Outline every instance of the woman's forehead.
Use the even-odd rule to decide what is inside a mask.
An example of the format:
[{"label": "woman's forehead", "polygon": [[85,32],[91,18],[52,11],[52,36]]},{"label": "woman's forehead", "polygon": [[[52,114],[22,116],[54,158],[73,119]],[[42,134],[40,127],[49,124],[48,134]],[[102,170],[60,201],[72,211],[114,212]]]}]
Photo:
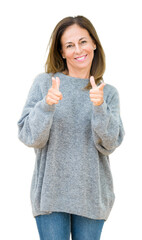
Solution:
[{"label": "woman's forehead", "polygon": [[85,28],[81,28],[81,27],[75,24],[74,25],[67,27],[62,36],[61,39],[62,42],[72,42],[74,40],[81,40],[81,39],[90,37],[89,33],[88,32]]}]

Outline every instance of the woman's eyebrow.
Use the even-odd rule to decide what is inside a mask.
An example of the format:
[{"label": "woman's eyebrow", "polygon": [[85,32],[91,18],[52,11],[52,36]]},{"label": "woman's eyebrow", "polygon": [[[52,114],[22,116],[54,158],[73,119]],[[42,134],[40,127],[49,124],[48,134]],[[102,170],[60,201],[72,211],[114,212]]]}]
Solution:
[{"label": "woman's eyebrow", "polygon": [[[86,37],[82,37],[78,40],[81,41],[83,39],[88,39]],[[65,45],[68,44],[72,44],[74,42],[66,42]]]},{"label": "woman's eyebrow", "polygon": [[83,39],[88,39],[85,37],[83,37],[78,40],[81,41]]},{"label": "woman's eyebrow", "polygon": [[66,42],[65,45],[68,44],[72,44],[72,42]]}]

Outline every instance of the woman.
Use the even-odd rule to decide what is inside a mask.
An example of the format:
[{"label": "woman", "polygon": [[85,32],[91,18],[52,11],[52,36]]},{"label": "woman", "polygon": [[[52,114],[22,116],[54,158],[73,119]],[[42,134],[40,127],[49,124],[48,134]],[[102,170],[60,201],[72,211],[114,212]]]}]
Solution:
[{"label": "woman", "polygon": [[29,94],[20,119],[18,123],[19,131],[19,139],[26,145],[35,149],[36,157],[35,167],[31,187],[31,199],[33,215],[35,217],[40,237],[40,239],[54,239],[69,240],[71,231],[73,240],[99,240],[100,238],[103,226],[109,215],[113,205],[114,201],[113,181],[110,169],[109,156],[121,143],[123,139],[124,133],[123,125],[120,117],[119,102],[119,95],[116,88],[103,82],[103,74],[105,70],[105,55],[96,31],[90,21],[86,18],[82,16],[64,18],[58,23],[53,32],[50,41],[50,47],[48,57],[45,66],[45,73],[39,74],[35,79],[29,92]]}]

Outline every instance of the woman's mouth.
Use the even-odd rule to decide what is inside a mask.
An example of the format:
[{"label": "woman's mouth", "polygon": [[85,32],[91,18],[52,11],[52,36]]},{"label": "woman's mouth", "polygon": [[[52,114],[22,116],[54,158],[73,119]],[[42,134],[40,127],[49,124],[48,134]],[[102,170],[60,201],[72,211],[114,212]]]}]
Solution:
[{"label": "woman's mouth", "polygon": [[87,53],[86,55],[80,56],[74,59],[77,60],[79,62],[81,62],[85,60],[87,56]]}]

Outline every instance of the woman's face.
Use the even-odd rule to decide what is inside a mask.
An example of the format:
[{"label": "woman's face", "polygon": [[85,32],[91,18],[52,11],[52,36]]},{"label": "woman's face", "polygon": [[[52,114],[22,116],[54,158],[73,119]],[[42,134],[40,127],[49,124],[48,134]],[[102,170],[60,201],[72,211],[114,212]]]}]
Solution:
[{"label": "woman's face", "polygon": [[73,25],[68,27],[63,34],[61,38],[61,43],[62,49],[61,54],[62,52],[62,57],[66,59],[66,61],[69,72],[77,71],[81,71],[83,69],[87,71],[88,72],[90,72],[90,67],[91,69],[92,62],[94,55],[94,49],[96,48],[96,44],[94,43],[87,30],[83,28],[82,28],[76,24]]}]

